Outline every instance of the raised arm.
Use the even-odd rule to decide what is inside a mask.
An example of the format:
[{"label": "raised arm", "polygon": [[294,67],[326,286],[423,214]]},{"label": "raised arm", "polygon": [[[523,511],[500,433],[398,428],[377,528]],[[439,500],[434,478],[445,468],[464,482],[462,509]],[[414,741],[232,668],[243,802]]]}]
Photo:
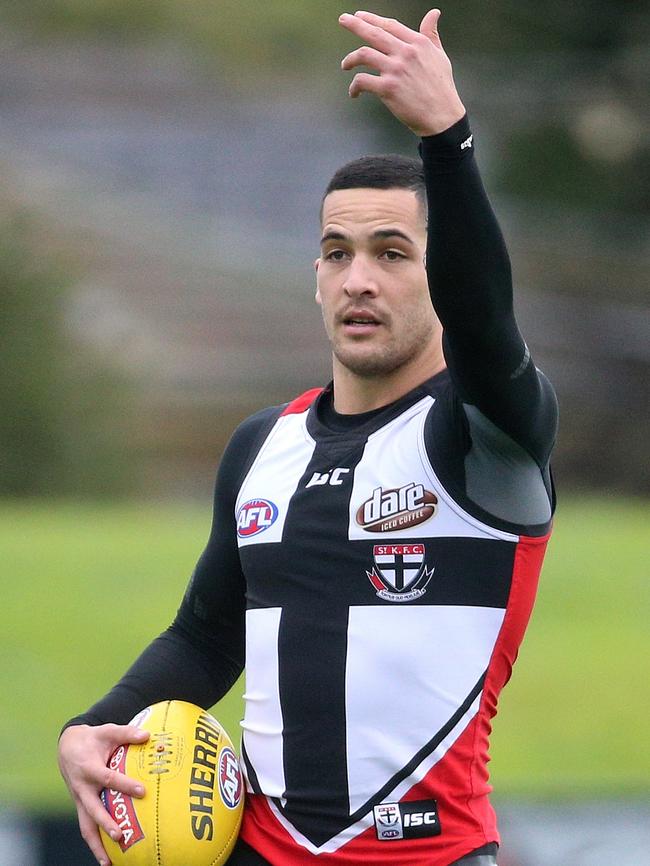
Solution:
[{"label": "raised arm", "polygon": [[366,65],[380,74],[356,73],[349,88],[352,98],[365,91],[377,95],[397,118],[423,139],[421,147],[428,198],[427,272],[433,306],[442,324],[445,356],[452,379],[464,403],[476,407],[492,424],[529,453],[541,468],[546,463],[555,437],[557,406],[552,387],[536,368],[514,319],[510,262],[504,241],[481,180],[474,156],[474,142],[462,102],[456,90],[450,62],[442,46],[438,30],[439,9],[426,13],[417,32],[394,20],[364,12],[341,16],[340,23],[368,43],[343,58],[343,69]]}]

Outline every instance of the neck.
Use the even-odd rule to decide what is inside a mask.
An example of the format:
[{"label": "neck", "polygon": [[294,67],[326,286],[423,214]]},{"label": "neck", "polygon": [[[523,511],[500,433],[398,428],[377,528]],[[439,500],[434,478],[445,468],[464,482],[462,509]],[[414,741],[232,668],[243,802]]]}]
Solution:
[{"label": "neck", "polygon": [[371,377],[360,376],[341,364],[335,356],[333,360],[334,405],[336,411],[342,414],[356,414],[373,410],[395,401],[428,379],[445,369],[446,365],[444,359],[441,342],[437,342],[408,364],[390,373]]}]

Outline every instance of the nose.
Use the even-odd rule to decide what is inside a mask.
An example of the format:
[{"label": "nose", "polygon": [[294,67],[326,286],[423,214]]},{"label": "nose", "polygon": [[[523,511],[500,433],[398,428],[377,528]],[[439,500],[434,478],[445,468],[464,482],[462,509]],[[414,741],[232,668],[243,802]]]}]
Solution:
[{"label": "nose", "polygon": [[356,254],[352,259],[349,266],[346,270],[345,277],[342,288],[347,295],[351,298],[357,298],[363,296],[369,296],[373,297],[377,295],[378,289],[377,283],[374,276],[370,261],[365,256]]}]

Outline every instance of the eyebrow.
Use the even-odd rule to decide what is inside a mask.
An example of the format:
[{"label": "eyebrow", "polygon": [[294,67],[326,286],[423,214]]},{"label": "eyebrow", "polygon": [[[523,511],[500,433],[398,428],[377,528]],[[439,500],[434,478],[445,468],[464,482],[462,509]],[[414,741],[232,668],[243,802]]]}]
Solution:
[{"label": "eyebrow", "polygon": [[[407,234],[396,228],[389,228],[385,229],[379,229],[372,233],[371,239],[388,239],[394,237],[400,238],[409,244],[414,245],[413,241]],[[321,240],[321,246],[330,240],[345,241],[349,239],[346,235],[340,232],[332,231],[325,234]]]}]

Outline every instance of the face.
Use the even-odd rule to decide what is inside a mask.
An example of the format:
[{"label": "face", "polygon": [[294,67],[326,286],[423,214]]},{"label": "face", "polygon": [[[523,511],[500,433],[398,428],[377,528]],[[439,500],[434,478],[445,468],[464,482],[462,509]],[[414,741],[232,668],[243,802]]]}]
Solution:
[{"label": "face", "polygon": [[402,189],[387,189],[358,188],[331,192],[324,200],[322,226],[321,255],[317,262],[317,301],[321,306],[326,331],[332,346],[335,361],[357,376],[368,378],[388,376],[416,361],[438,335],[438,324],[430,299],[424,262],[426,246],[426,228],[423,207],[413,191]]}]

